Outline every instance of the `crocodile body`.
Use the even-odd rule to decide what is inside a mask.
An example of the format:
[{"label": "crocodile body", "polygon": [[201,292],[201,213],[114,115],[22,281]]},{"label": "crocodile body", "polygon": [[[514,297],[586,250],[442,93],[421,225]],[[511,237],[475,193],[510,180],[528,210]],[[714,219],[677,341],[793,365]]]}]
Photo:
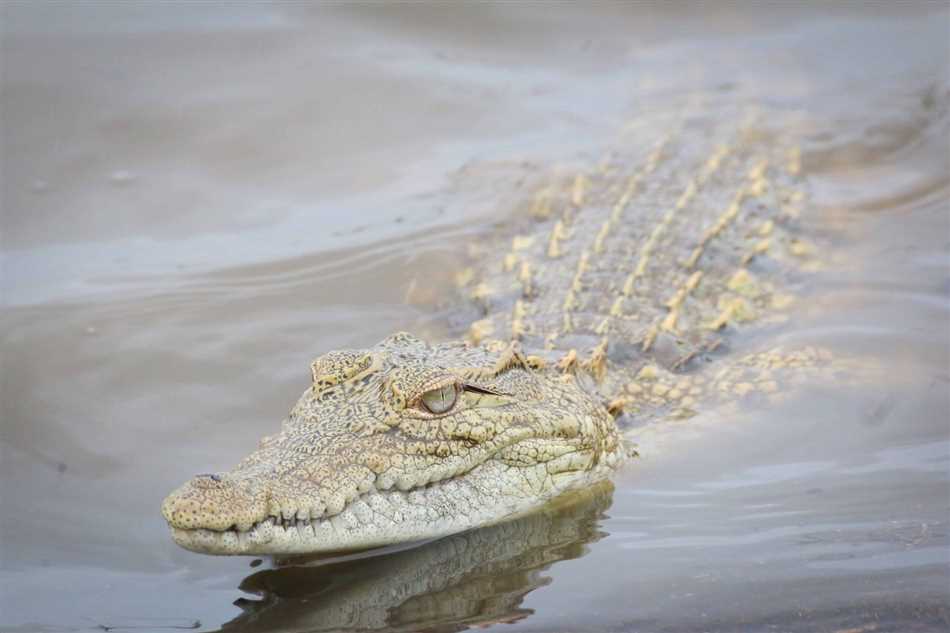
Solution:
[{"label": "crocodile body", "polygon": [[795,228],[803,196],[799,149],[786,138],[792,123],[773,113],[722,107],[706,117],[695,103],[678,113],[662,113],[628,128],[605,158],[590,168],[552,178],[541,187],[511,234],[479,247],[476,265],[458,275],[462,293],[481,313],[460,340],[432,345],[400,332],[370,349],[331,352],[313,362],[313,382],[278,431],[229,473],[197,476],[166,498],[162,508],[176,542],[191,550],[214,554],[286,554],[350,551],[430,538],[497,523],[535,511],[563,493],[605,479],[629,452],[617,427],[619,415],[645,422],[687,418],[704,402],[777,390],[782,368],[815,360],[813,350],[789,356],[774,352],[742,356],[728,352],[738,333],[778,320],[789,301],[789,280],[807,259],[809,247]]}]

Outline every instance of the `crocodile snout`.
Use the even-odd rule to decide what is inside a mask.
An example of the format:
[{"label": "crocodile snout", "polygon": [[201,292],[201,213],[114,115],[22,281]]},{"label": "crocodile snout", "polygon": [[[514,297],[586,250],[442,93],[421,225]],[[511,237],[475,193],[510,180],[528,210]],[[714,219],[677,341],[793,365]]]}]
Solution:
[{"label": "crocodile snout", "polygon": [[254,524],[266,518],[268,496],[265,488],[252,486],[245,480],[236,480],[226,475],[200,474],[167,496],[162,505],[162,513],[169,525],[175,528],[187,530],[204,529],[223,531],[235,528],[245,532]]}]

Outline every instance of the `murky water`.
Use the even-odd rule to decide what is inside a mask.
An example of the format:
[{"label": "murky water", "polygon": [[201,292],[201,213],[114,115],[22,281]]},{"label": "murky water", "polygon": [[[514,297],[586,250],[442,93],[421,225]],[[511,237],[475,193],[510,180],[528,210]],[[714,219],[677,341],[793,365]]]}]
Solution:
[{"label": "murky water", "polygon": [[[448,7],[235,5],[4,5],[2,9],[2,418],[0,452],[0,629],[12,631],[121,630],[450,630],[506,623],[505,630],[777,630],[934,631],[950,629],[950,144],[950,18],[944,6],[722,7],[717,12],[622,5],[552,9],[541,5]],[[876,368],[873,379],[807,386],[784,405],[763,411],[704,411],[674,443],[627,466],[613,484],[528,519],[384,555],[287,568],[193,555],[173,546],[158,510],[162,497],[191,473],[228,468],[276,424],[307,383],[309,360],[328,349],[368,345],[400,328],[435,337],[452,336],[463,318],[448,300],[460,252],[523,207],[534,181],[557,166],[589,164],[626,122],[700,94],[766,102],[820,121],[805,146],[804,166],[814,190],[807,222],[838,246],[823,269],[800,284],[801,307],[774,340],[824,346]]]}]

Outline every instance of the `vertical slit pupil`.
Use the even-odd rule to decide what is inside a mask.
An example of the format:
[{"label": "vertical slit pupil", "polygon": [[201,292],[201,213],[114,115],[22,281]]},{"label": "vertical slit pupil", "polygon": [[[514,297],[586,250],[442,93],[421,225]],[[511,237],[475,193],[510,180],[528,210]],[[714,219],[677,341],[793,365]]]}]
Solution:
[{"label": "vertical slit pupil", "polygon": [[423,396],[423,404],[433,413],[443,413],[454,407],[457,395],[455,385],[446,385],[425,393]]}]

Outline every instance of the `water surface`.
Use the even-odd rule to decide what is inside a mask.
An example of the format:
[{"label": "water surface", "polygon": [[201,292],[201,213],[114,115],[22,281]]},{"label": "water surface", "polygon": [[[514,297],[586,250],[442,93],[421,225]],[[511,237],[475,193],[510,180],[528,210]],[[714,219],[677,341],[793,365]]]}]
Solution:
[{"label": "water surface", "polygon": [[[950,162],[948,13],[942,5],[728,6],[715,12],[647,6],[414,6],[107,4],[2,6],[2,424],[0,434],[0,629],[13,631],[158,630],[457,630],[476,625],[526,631],[945,630],[950,626]],[[795,288],[803,298],[788,324],[747,345],[819,344],[875,370],[839,384],[808,384],[782,405],[753,411],[704,410],[674,442],[642,456],[602,489],[520,522],[370,558],[288,567],[198,556],[174,547],[158,510],[163,496],[192,473],[227,469],[271,431],[307,384],[311,358],[330,349],[370,345],[399,328],[442,339],[465,326],[450,286],[469,243],[503,231],[547,173],[593,164],[626,124],[695,99],[761,101],[812,120],[802,163],[813,191],[805,222],[836,245],[823,267]]]}]

